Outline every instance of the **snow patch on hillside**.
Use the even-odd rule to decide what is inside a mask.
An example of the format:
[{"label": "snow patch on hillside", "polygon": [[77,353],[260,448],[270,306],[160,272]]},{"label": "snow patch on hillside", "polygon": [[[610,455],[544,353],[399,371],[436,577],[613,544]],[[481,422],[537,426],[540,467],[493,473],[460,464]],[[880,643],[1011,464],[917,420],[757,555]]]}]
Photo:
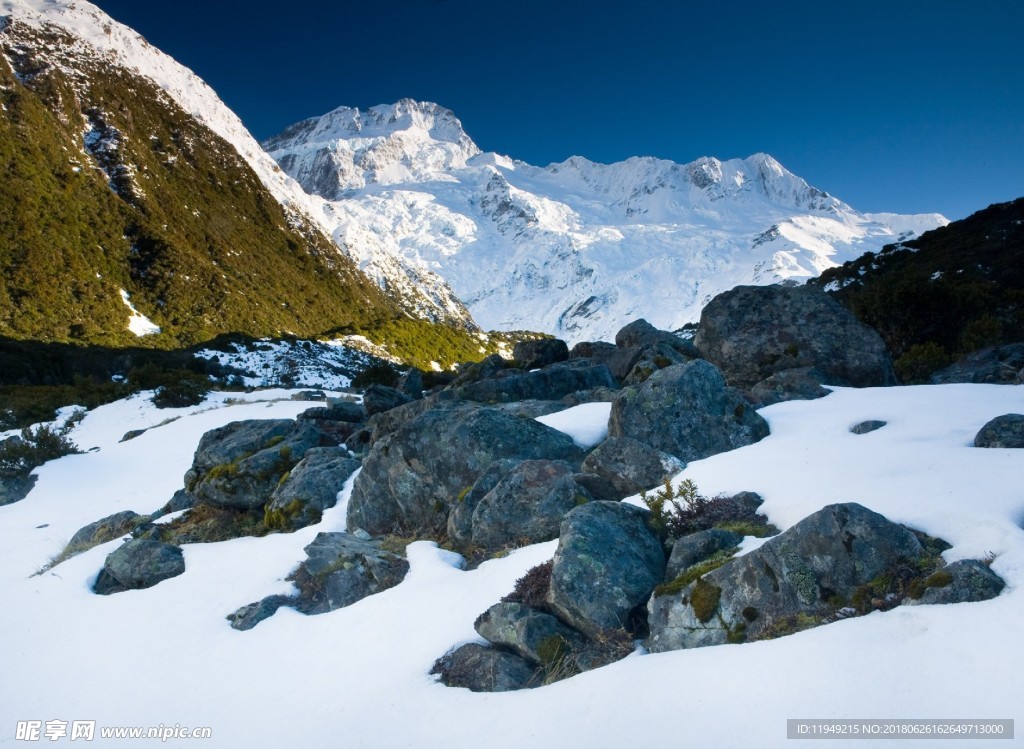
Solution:
[{"label": "snow patch on hillside", "polygon": [[130,315],[128,323],[128,328],[135,336],[140,337],[157,334],[161,333],[161,328],[144,315],[138,311],[130,300],[128,292],[121,288],[119,292],[122,300],[129,310]]}]

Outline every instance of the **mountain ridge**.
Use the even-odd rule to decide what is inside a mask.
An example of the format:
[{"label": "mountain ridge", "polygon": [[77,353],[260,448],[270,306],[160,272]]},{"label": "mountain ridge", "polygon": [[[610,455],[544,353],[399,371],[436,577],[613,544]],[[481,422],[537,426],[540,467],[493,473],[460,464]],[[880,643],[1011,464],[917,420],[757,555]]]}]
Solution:
[{"label": "mountain ridge", "polygon": [[[308,118],[263,143],[273,158],[307,190],[329,201],[333,235],[373,277],[383,277],[400,266],[408,276],[434,274],[444,279],[485,329],[538,329],[570,340],[609,339],[624,322],[643,316],[662,328],[677,328],[698,318],[701,306],[716,293],[742,283],[765,283],[812,278],[827,268],[947,222],[941,215],[863,214],[785,169],[774,157],[760,152],[743,159],[700,158],[686,165],[646,156],[605,165],[577,156],[541,168],[477,148],[451,111],[434,103],[404,100],[363,110],[343,106],[320,118]],[[432,136],[436,116],[442,120],[439,139]],[[373,127],[358,127],[366,119]]]}]

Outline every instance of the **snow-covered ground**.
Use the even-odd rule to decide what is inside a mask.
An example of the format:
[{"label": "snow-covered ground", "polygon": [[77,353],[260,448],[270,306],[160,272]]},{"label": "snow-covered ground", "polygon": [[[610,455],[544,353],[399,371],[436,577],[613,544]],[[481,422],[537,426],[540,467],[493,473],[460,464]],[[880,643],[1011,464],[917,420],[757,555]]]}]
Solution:
[{"label": "snow-covered ground", "polygon": [[[288,392],[254,393],[242,404],[218,395],[199,408],[157,412],[142,395],[91,411],[70,435],[81,447],[99,450],[60,459],[38,469],[39,483],[26,500],[0,509],[0,745],[22,746],[14,734],[18,720],[96,720],[98,726],[209,726],[213,736],[199,745],[222,747],[550,747],[584,746],[787,747],[786,718],[1020,718],[1024,654],[1019,626],[1024,616],[1024,450],[973,449],[972,437],[992,416],[1024,410],[1024,386],[950,385],[837,391],[819,401],[782,403],[762,410],[773,434],[758,444],[691,464],[681,477],[693,478],[704,493],[758,491],[770,520],[784,529],[827,503],[852,500],[951,542],[946,560],[995,554],[992,568],[1008,582],[1002,596],[984,603],[909,607],[843,621],[773,641],[653,655],[638,653],[613,665],[543,688],[507,694],[477,694],[440,685],[428,674],[434,659],[454,645],[477,638],[471,623],[530,567],[551,557],[556,542],[531,546],[469,572],[459,569],[457,556],[420,541],[409,548],[411,571],[403,584],[344,609],[310,618],[284,608],[249,632],[234,631],[223,617],[239,606],[291,588],[284,580],[317,532],[343,530],[346,496],[318,525],[290,534],[185,547],[186,573],[149,589],[97,597],[89,587],[116,542],[97,547],[39,576],[33,576],[80,526],[119,510],[153,511],[177,490],[203,432],[237,418],[293,417],[311,404],[287,400]],[[554,420],[577,435],[592,434],[597,408]],[[868,435],[852,435],[848,427],[867,419],[884,419],[889,425]],[[129,429],[158,425],[170,416],[181,416],[125,443],[117,441]],[[119,740],[108,745],[151,745],[153,740]],[[872,741],[872,748],[904,742]]]}]

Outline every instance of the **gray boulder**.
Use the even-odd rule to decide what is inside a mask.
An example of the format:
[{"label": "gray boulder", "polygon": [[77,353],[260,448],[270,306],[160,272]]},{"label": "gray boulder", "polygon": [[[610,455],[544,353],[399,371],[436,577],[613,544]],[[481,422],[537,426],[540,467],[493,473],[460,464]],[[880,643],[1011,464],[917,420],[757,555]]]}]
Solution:
[{"label": "gray boulder", "polygon": [[472,516],[471,542],[490,552],[514,545],[521,546],[557,538],[562,518],[573,508],[592,499],[588,492],[577,484],[573,477],[573,468],[565,462],[545,460],[527,460],[517,464],[488,492],[477,503]]},{"label": "gray boulder", "polygon": [[561,619],[588,636],[598,635],[604,630],[628,627],[633,611],[645,602],[655,585],[662,580],[665,567],[665,555],[660,541],[647,525],[648,511],[627,504],[597,501],[577,507],[566,516],[561,525],[558,547],[555,554],[546,601]]},{"label": "gray boulder", "polygon": [[481,636],[497,647],[511,650],[521,657],[534,664],[549,663],[572,646],[582,644],[582,638],[579,633],[565,625],[552,615],[519,603],[503,602],[494,605],[475,620],[474,627]]},{"label": "gray boulder", "polygon": [[204,434],[195,453],[192,466],[185,476],[185,486],[199,503],[223,508],[250,509],[265,506],[284,473],[292,469],[308,450],[328,443],[326,435],[309,422],[282,419],[234,422]]},{"label": "gray boulder", "polygon": [[672,366],[654,373],[643,385],[625,388],[613,404],[609,424],[609,436],[632,438],[687,462],[755,443],[770,434],[767,422],[749,405],[738,390],[727,386],[721,372],[707,361],[695,360],[685,364]]},{"label": "gray boulder", "polygon": [[930,379],[932,384],[963,383],[988,384],[1018,384],[1024,381],[1024,342],[986,348],[973,352],[954,364],[933,374]]},{"label": "gray boulder", "polygon": [[602,387],[615,388],[616,384],[605,365],[587,366],[576,366],[566,363],[559,363],[540,370],[525,372],[509,370],[505,376],[487,379],[454,388],[453,392],[460,399],[491,403],[506,403],[530,400],[557,400],[574,392]]},{"label": "gray boulder", "polygon": [[719,367],[731,385],[748,388],[783,370],[814,366],[823,372],[832,384],[846,384],[858,387],[894,385],[896,381],[890,357],[880,336],[873,330],[857,321],[849,311],[818,288],[803,286],[740,286],[717,296],[704,308],[694,342],[701,354]]},{"label": "gray boulder", "polygon": [[413,398],[398,389],[375,383],[368,386],[365,390],[363,396],[363,405],[368,416],[385,412],[402,405],[412,402]]},{"label": "gray boulder", "polygon": [[540,369],[559,362],[565,361],[570,357],[566,342],[558,339],[539,339],[535,340],[518,341],[514,346],[513,357],[519,367],[525,370]]},{"label": "gray boulder", "polygon": [[115,539],[129,533],[139,524],[141,517],[135,512],[128,510],[113,514],[89,524],[83,527],[76,532],[68,543],[68,549],[86,549]]},{"label": "gray boulder", "polygon": [[397,407],[385,412],[376,414],[366,422],[370,433],[368,443],[376,442],[426,411],[438,409],[462,407],[464,405],[451,391],[443,391]]},{"label": "gray boulder", "polygon": [[856,503],[828,505],[748,554],[731,560],[676,591],[653,596],[648,604],[650,635],[645,643],[652,653],[777,636],[795,620],[817,623],[840,602],[851,601],[858,588],[900,564],[917,562],[923,555],[922,545],[911,531]]},{"label": "gray boulder", "polygon": [[361,599],[395,586],[403,580],[409,569],[408,561],[402,556],[382,549],[379,542],[362,540],[346,533],[326,533],[322,532],[304,549],[307,557],[290,577],[299,589],[300,595],[293,605],[300,611],[307,614],[325,613],[350,605]]},{"label": "gray boulder", "polygon": [[646,381],[654,372],[676,364],[683,364],[697,357],[684,356],[668,343],[663,342],[642,348],[629,373],[621,379],[621,384],[625,386],[636,385]]},{"label": "gray boulder", "polygon": [[30,493],[37,480],[37,476],[33,475],[0,475],[0,506],[11,504],[22,500]]},{"label": "gray boulder", "polygon": [[611,343],[600,341],[595,342],[591,341],[577,343],[569,350],[569,359],[591,359],[609,355],[616,350],[616,346]]},{"label": "gray boulder", "polygon": [[281,481],[272,494],[265,511],[267,526],[281,530],[293,530],[319,522],[324,511],[336,504],[338,494],[348,479],[360,466],[359,461],[349,458],[347,449],[338,447],[327,447],[309,449],[302,459]]},{"label": "gray boulder", "polygon": [[522,657],[504,650],[500,650],[476,643],[468,643],[448,653],[435,663],[431,673],[439,676],[441,682],[447,686],[466,688],[475,692],[497,692],[512,691],[535,686],[536,668]]},{"label": "gray boulder", "polygon": [[994,418],[985,424],[975,437],[974,442],[974,447],[993,448],[1024,448],[1024,414],[1006,414]]},{"label": "gray boulder", "polygon": [[668,331],[658,329],[644,319],[639,319],[627,325],[618,331],[615,336],[616,346],[620,348],[647,347],[653,347],[664,344],[690,359],[699,357],[699,353],[691,340],[682,338]]},{"label": "gray boulder", "polygon": [[675,540],[666,566],[665,581],[671,581],[687,569],[710,558],[720,552],[729,550],[737,546],[744,538],[738,533],[726,529],[713,528],[687,535]]},{"label": "gray boulder", "polygon": [[469,363],[460,366],[456,377],[448,387],[455,388],[495,377],[509,366],[509,362],[498,354],[493,354],[478,362]]},{"label": "gray boulder", "polygon": [[978,560],[959,560],[936,572],[924,580],[925,591],[918,599],[909,598],[905,601],[908,605],[927,604],[945,604],[984,601],[995,597],[1005,588],[1005,582],[986,565]]},{"label": "gray boulder", "polygon": [[475,510],[481,499],[494,489],[497,485],[520,461],[513,459],[500,459],[493,462],[476,480],[471,486],[461,491],[449,514],[447,522],[447,535],[456,548],[466,548],[472,541],[473,519]]},{"label": "gray boulder", "polygon": [[830,391],[821,385],[829,378],[815,367],[804,367],[776,372],[752,387],[749,393],[760,407],[793,400],[810,400],[827,396]]},{"label": "gray boulder", "polygon": [[348,510],[348,529],[363,528],[375,536],[393,532],[434,533],[446,528],[449,511],[492,463],[503,458],[519,460],[538,459],[563,460],[578,466],[583,454],[569,436],[530,419],[518,418],[490,408],[463,406],[458,408],[436,409],[422,413],[372,445],[363,463],[363,469],[356,479]]},{"label": "gray boulder", "polygon": [[196,506],[197,502],[195,497],[185,489],[178,489],[172,497],[160,510],[158,514],[160,516],[184,510],[190,509]]},{"label": "gray boulder", "polygon": [[326,421],[338,421],[348,423],[362,423],[367,417],[366,411],[362,404],[351,401],[336,399],[332,399],[328,406],[312,407],[301,413],[297,418],[301,420]]},{"label": "gray boulder", "polygon": [[584,460],[582,466],[583,471],[598,476],[610,485],[615,500],[636,494],[656,486],[685,469],[686,464],[670,455],[629,437],[609,437],[592,451]]},{"label": "gray boulder", "polygon": [[182,551],[179,547],[153,540],[134,539],[122,545],[108,556],[94,586],[94,592],[104,595],[134,589],[141,589],[151,587],[164,580],[181,574],[186,570]]}]

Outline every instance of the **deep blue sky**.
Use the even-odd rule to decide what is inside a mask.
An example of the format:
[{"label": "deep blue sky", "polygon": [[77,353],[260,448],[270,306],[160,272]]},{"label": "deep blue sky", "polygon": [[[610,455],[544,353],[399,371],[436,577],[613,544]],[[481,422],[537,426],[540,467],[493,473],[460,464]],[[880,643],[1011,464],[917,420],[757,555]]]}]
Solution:
[{"label": "deep blue sky", "polygon": [[685,163],[705,154],[725,159],[766,151],[805,180],[864,211],[940,212],[955,220],[994,202],[1024,196],[1024,4],[1016,0],[776,1],[749,2],[666,0],[394,0],[270,2],[251,0],[98,0],[98,5],[203,77],[261,140],[297,121],[343,105],[365,107],[409,97],[437,102],[453,110],[478,146],[541,166],[577,154],[603,163],[646,154]]}]

